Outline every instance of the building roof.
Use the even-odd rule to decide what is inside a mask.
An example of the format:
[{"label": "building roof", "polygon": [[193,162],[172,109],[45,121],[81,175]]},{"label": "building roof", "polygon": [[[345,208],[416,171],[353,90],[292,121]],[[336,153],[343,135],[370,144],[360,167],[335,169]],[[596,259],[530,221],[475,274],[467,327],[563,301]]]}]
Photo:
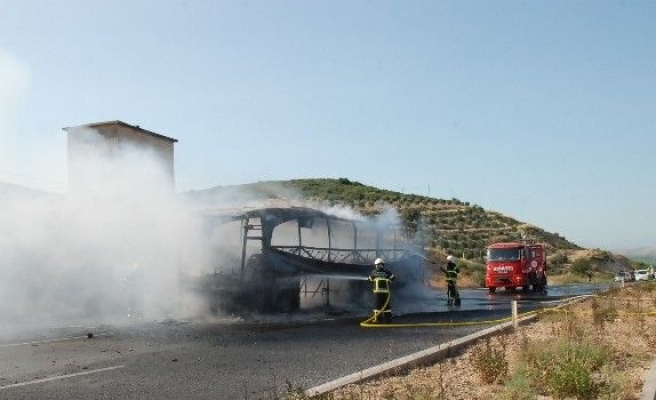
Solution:
[{"label": "building roof", "polygon": [[176,139],[172,138],[144,129],[137,125],[135,126],[131,125],[119,120],[101,122],[83,125],[71,127],[66,127],[62,129],[65,131],[74,130],[78,129],[89,128],[91,129],[115,125],[133,129],[144,133],[161,139],[167,140],[174,143],[179,141]]}]

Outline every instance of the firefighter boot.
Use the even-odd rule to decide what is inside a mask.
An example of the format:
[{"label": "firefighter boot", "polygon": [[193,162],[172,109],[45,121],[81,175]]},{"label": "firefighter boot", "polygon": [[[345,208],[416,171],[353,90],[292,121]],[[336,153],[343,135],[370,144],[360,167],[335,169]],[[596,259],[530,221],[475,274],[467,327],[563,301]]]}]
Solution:
[{"label": "firefighter boot", "polygon": [[378,323],[381,317],[380,315],[381,311],[379,310],[374,309],[373,313],[373,317],[371,321],[373,323]]},{"label": "firefighter boot", "polygon": [[385,311],[383,314],[383,322],[387,324],[391,323],[392,321],[392,315],[391,311]]}]

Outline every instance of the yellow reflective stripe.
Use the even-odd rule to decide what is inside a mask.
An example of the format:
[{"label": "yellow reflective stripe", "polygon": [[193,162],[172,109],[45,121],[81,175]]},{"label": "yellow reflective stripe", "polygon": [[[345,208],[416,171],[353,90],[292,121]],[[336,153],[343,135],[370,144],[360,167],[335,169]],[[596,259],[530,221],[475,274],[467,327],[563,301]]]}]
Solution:
[{"label": "yellow reflective stripe", "polygon": [[389,291],[389,279],[383,278],[375,278],[374,283],[374,292],[377,293],[388,293]]}]

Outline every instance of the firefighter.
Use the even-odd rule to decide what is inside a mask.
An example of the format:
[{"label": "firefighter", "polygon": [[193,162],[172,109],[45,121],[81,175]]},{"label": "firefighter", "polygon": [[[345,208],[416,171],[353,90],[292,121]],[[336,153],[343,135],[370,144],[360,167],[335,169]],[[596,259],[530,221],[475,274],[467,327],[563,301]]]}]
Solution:
[{"label": "firefighter", "polygon": [[447,304],[459,306],[461,301],[459,295],[457,288],[457,281],[458,275],[460,271],[456,264],[456,258],[450,254],[447,258],[447,264],[445,268],[443,265],[440,269],[445,273],[447,285]]},{"label": "firefighter", "polygon": [[392,317],[390,284],[394,279],[394,274],[385,268],[383,258],[377,258],[374,263],[376,268],[369,274],[369,281],[373,282],[373,290],[375,302],[375,306],[373,320],[374,323],[381,322],[387,323],[391,322]]}]

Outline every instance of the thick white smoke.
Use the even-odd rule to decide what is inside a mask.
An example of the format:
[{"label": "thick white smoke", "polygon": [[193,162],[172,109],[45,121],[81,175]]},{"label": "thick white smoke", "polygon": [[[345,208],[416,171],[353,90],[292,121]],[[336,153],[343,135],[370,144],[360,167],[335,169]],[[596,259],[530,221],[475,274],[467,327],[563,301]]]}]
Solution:
[{"label": "thick white smoke", "polygon": [[[42,322],[51,323],[75,321],[114,322],[127,319],[130,303],[136,291],[140,315],[147,319],[187,317],[187,311],[196,314],[197,310],[184,301],[187,297],[180,282],[180,267],[186,275],[195,269],[202,273],[209,273],[221,268],[239,266],[241,229],[238,223],[232,224],[235,229],[215,230],[210,238],[200,225],[203,219],[195,218],[195,208],[206,208],[288,206],[276,200],[293,198],[292,204],[309,206],[301,196],[281,187],[276,195],[275,185],[261,192],[233,187],[221,193],[175,196],[171,177],[158,155],[147,148],[122,145],[119,149],[111,148],[110,157],[103,157],[103,151],[76,152],[76,158],[69,160],[69,171],[75,176],[68,193],[63,195],[45,195],[26,190],[19,195],[0,197],[0,225],[5,233],[0,241],[0,315],[2,325]],[[327,213],[381,228],[401,224],[398,214],[391,208],[371,220],[348,208],[331,208]],[[354,231],[348,223],[333,225],[332,246],[348,248],[353,245]],[[98,149],[97,142],[106,140],[92,130],[83,134],[90,149]],[[325,246],[328,241],[326,234],[307,233],[305,245],[315,240]],[[370,249],[376,245],[376,236],[359,238],[359,246]],[[358,292],[368,294],[368,288],[356,284]],[[334,287],[339,277],[333,277],[333,293],[340,294]],[[293,235],[286,239],[284,234],[278,241],[295,240]],[[353,294],[347,294],[349,302]]]},{"label": "thick white smoke", "polygon": [[177,276],[182,242],[193,240],[188,236],[197,232],[187,213],[177,205],[170,175],[155,154],[145,149],[124,146],[109,160],[98,156],[79,157],[69,166],[82,176],[66,195],[41,195],[26,190],[22,195],[2,197],[0,207],[0,224],[4,232],[0,244],[0,315],[3,325],[24,323],[84,320],[100,322],[127,318],[130,296],[138,286],[139,310],[144,318],[173,318],[180,309]]}]

